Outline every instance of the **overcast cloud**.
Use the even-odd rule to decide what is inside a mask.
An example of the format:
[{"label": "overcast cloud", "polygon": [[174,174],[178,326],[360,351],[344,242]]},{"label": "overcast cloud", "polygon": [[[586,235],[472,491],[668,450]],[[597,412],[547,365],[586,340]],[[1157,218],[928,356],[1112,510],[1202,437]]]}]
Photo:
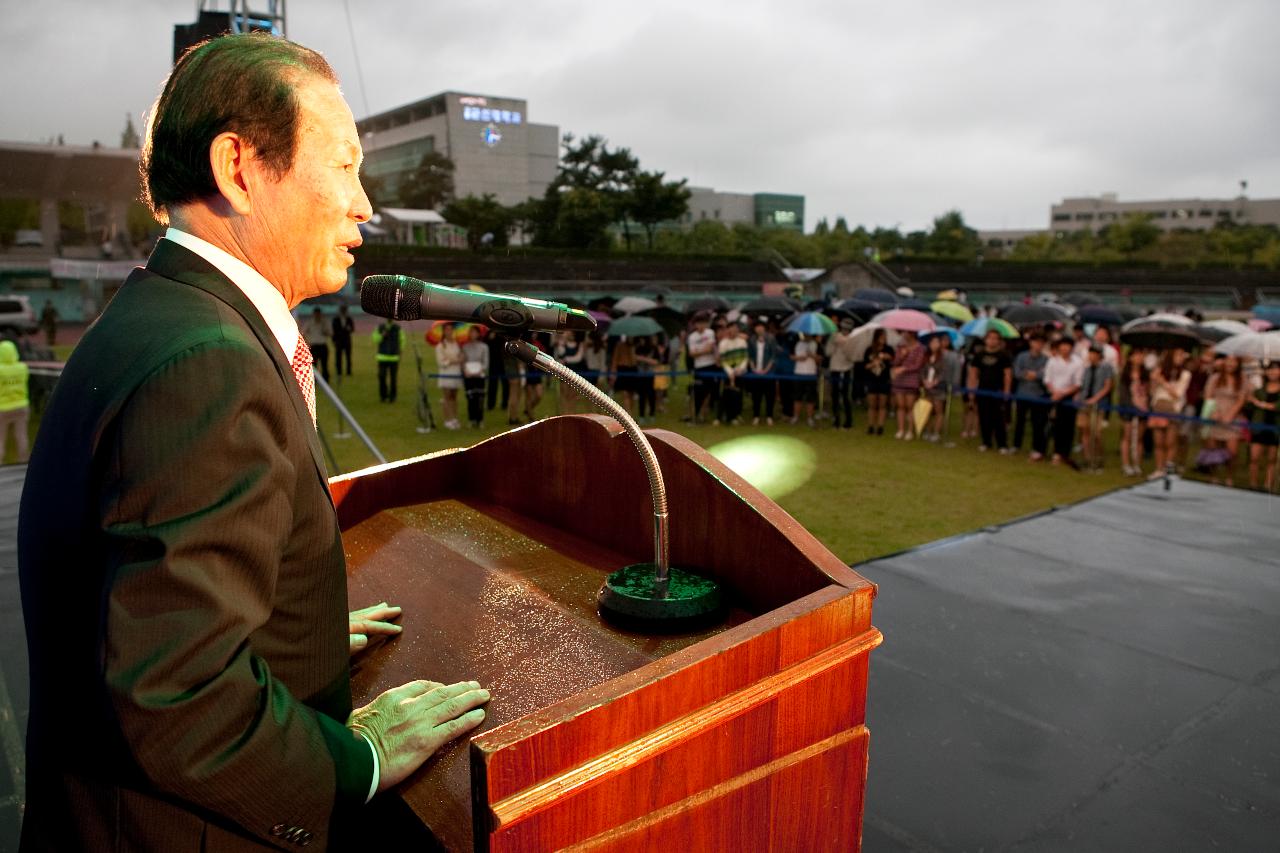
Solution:
[{"label": "overcast cloud", "polygon": [[[736,0],[429,2],[350,0],[351,32],[342,0],[289,1],[289,37],[323,51],[338,71],[357,118],[449,89],[528,99],[530,119],[578,134],[599,133],[635,152],[643,166],[721,190],[789,192],[806,195],[806,226],[843,214],[853,224],[925,228],[933,216],[954,206],[978,227],[1046,227],[1049,204],[1064,197],[1114,191],[1124,198],[1233,196],[1244,178],[1253,197],[1280,197],[1279,5],[1272,0],[1090,0],[1050,3],[1007,0],[881,3]],[[0,44],[0,72],[6,82],[0,139],[38,142],[63,133],[67,142],[117,144],[127,112],[139,123],[170,66],[173,24],[193,21],[196,3],[172,0],[8,2]],[[352,34],[364,80],[362,95]]]}]

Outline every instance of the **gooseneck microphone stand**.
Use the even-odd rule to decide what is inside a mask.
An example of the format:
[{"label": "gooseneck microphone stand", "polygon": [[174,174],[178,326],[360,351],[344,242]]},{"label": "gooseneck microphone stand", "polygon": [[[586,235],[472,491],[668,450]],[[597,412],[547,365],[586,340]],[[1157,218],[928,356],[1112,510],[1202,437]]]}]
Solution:
[{"label": "gooseneck microphone stand", "polygon": [[669,560],[669,518],[666,491],[656,454],[647,438],[626,409],[585,378],[525,341],[508,338],[505,352],[527,365],[558,378],[619,422],[639,454],[648,478],[653,508],[654,542],[654,559],[652,563],[640,563],[627,566],[611,574],[596,597],[602,615],[624,624],[630,623],[649,628],[666,626],[672,629],[703,620],[719,611],[722,601],[719,585],[713,580],[684,569],[672,567]]}]

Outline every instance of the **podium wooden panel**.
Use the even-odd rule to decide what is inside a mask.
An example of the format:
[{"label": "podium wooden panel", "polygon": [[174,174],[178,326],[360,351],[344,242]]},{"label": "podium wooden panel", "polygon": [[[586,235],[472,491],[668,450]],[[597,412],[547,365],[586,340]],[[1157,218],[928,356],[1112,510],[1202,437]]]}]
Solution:
[{"label": "podium wooden panel", "polygon": [[864,722],[868,654],[882,639],[870,620],[875,587],[842,563],[781,509],[691,441],[665,430],[648,432],[663,469],[671,508],[671,560],[718,578],[732,604],[724,623],[696,633],[653,636],[622,630],[600,619],[594,594],[609,571],[652,558],[652,514],[643,466],[620,427],[603,416],[564,416],[529,424],[471,447],[375,468],[331,480],[347,553],[352,608],[387,599],[404,607],[402,635],[358,659],[352,680],[357,705],[409,679],[477,680],[493,692],[486,722],[474,736],[443,749],[399,789],[402,799],[451,851],[648,850],[676,844],[680,850],[857,850],[860,842],[868,743]]}]

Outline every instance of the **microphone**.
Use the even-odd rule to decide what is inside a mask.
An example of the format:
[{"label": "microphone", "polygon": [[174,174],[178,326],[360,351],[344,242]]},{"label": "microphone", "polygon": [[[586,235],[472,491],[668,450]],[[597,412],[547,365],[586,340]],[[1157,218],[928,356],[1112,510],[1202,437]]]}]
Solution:
[{"label": "microphone", "polygon": [[511,295],[456,289],[422,281],[403,275],[371,275],[363,279],[360,288],[361,307],[365,312],[390,319],[407,321],[423,319],[479,323],[503,333],[515,335],[525,331],[593,331],[596,327],[595,320],[586,312],[561,303]]}]

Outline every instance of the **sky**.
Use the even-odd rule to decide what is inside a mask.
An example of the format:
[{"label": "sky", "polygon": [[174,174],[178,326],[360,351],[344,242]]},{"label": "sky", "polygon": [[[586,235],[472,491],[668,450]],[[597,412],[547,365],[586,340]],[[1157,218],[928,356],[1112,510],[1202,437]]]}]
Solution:
[{"label": "sky", "polygon": [[[1280,198],[1280,52],[1274,45],[1280,14],[1276,0],[973,0],[969,2],[766,0],[508,0],[292,0],[288,5],[288,37],[323,52],[337,71],[356,118],[449,90],[527,99],[529,120],[630,148],[644,167],[724,191],[796,193],[806,196],[806,228],[842,215],[853,224],[920,229],[945,210],[958,209],[979,228],[1047,227],[1052,202],[1113,191],[1123,199],[1235,197],[1246,179],[1250,198]],[[62,134],[68,143],[117,145],[128,113],[139,126],[171,64],[173,24],[193,22],[197,4],[188,0],[2,2],[0,71],[6,83],[0,119],[0,140],[39,142]]]}]

